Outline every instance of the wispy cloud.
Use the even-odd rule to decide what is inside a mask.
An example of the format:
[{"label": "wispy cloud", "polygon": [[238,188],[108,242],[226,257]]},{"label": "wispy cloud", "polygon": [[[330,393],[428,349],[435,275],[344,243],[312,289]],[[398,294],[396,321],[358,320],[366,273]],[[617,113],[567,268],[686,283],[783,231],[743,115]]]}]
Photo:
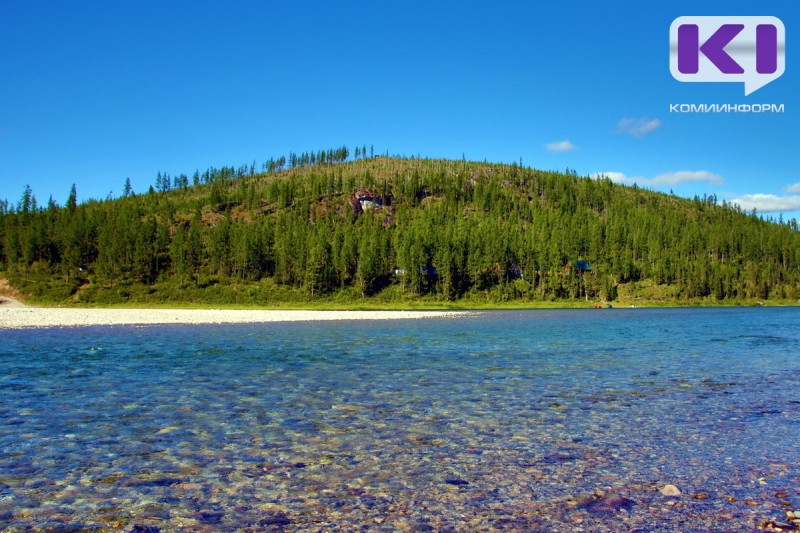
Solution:
[{"label": "wispy cloud", "polygon": [[765,213],[770,213],[794,211],[800,210],[800,195],[791,195],[779,196],[771,194],[763,194],[757,193],[746,195],[730,200],[730,203],[737,204],[744,210],[749,211],[755,208],[758,212]]},{"label": "wispy cloud", "polygon": [[655,118],[653,119],[645,117],[639,118],[628,118],[628,117],[620,119],[617,126],[617,132],[629,135],[638,138],[640,138],[658,129],[662,124],[660,119]]},{"label": "wispy cloud", "polygon": [[785,191],[789,193],[800,193],[800,182],[789,185],[789,186],[786,187]]},{"label": "wispy cloud", "polygon": [[613,182],[626,185],[632,185],[640,182],[640,180],[644,180],[646,178],[640,178],[630,177],[623,173],[619,172],[611,171],[606,172],[598,172],[590,174],[590,177],[596,179],[608,179]]},{"label": "wispy cloud", "polygon": [[567,152],[576,150],[578,148],[571,141],[567,140],[552,142],[545,145],[545,147],[548,151],[555,152]]},{"label": "wispy cloud", "polygon": [[673,186],[681,184],[702,182],[716,184],[722,184],[724,180],[720,175],[705,171],[691,171],[684,170],[680,171],[670,172],[660,174],[652,178],[637,176],[628,176],[624,173],[612,171],[608,172],[599,172],[589,175],[594,178],[607,178],[616,183],[627,185],[631,185],[636,184],[640,186],[658,187],[661,186]]},{"label": "wispy cloud", "polygon": [[715,184],[723,184],[723,178],[716,174],[706,171],[678,171],[665,173],[654,177],[650,182],[653,185],[676,185],[685,183],[704,182]]}]

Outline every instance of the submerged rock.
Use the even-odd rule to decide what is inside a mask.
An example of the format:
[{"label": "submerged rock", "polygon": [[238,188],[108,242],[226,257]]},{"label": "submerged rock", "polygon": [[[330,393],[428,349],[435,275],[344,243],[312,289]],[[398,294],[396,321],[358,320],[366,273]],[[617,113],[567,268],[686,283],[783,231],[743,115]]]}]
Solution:
[{"label": "submerged rock", "polygon": [[285,514],[281,512],[276,512],[278,513],[271,514],[259,520],[258,524],[262,526],[286,526],[292,524],[292,520],[285,515]]},{"label": "submerged rock", "polygon": [[88,533],[101,530],[101,526],[95,525],[77,523],[73,524],[57,523],[47,523],[43,524],[44,530],[50,533]]},{"label": "submerged rock", "polygon": [[185,479],[164,477],[164,478],[147,479],[143,480],[139,479],[128,482],[125,486],[136,487],[169,487],[186,481]]},{"label": "submerged rock", "polygon": [[193,518],[204,524],[219,524],[224,517],[224,512],[209,512],[201,511],[190,515],[190,518]]},{"label": "submerged rock", "polygon": [[588,500],[583,502],[578,505],[578,509],[583,509],[591,513],[596,514],[614,515],[624,510],[629,511],[637,504],[633,500],[617,495],[611,494],[609,495],[596,495]]},{"label": "submerged rock", "polygon": [[160,533],[161,530],[157,527],[148,525],[135,524],[132,529],[128,530],[128,533]]},{"label": "submerged rock", "polygon": [[580,460],[582,458],[574,454],[566,453],[555,453],[553,454],[547,455],[541,458],[540,462],[547,464],[555,464]]},{"label": "submerged rock", "polygon": [[678,496],[683,493],[674,485],[668,484],[660,489],[660,494],[667,496]]}]

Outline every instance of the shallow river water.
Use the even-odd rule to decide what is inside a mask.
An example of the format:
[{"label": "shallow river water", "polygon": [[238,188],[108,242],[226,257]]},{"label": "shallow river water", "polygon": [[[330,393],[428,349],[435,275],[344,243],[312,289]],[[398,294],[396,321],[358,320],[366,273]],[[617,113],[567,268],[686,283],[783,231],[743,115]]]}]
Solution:
[{"label": "shallow river water", "polygon": [[498,311],[444,319],[203,326],[98,327],[0,331],[0,531],[594,531],[753,531],[787,522],[786,511],[800,510],[800,309],[733,309]]}]

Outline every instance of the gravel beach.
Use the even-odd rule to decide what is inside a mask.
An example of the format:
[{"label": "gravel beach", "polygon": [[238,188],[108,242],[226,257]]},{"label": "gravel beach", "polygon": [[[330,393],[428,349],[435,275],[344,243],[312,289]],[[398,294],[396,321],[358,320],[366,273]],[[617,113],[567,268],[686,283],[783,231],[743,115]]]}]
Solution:
[{"label": "gravel beach", "polygon": [[91,308],[45,308],[29,307],[8,296],[2,296],[0,306],[0,329],[118,325],[189,324],[256,323],[301,321],[364,320],[413,319],[461,316],[464,312],[444,311],[329,311],[307,310],[227,310],[205,309],[113,309]]}]

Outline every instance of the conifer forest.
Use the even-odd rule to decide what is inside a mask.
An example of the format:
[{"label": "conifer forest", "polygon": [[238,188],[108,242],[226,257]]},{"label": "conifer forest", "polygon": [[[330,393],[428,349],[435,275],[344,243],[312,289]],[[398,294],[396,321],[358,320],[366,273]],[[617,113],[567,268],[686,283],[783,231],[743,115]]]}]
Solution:
[{"label": "conifer forest", "polygon": [[0,201],[0,270],[15,288],[35,302],[97,304],[165,302],[244,304],[266,306],[289,302],[393,302],[514,303],[567,301],[613,303],[627,287],[648,287],[649,295],[669,303],[691,302],[728,303],[757,300],[797,300],[800,296],[800,234],[796,220],[766,219],[710,196],[689,199],[564,172],[539,171],[520,165],[379,155],[366,147],[344,147],[273,158],[266,162],[174,175],[160,171],[148,190],[135,191],[129,180],[120,180],[120,196],[79,202],[76,186],[65,187],[65,202],[40,202],[28,186],[17,201]]}]

